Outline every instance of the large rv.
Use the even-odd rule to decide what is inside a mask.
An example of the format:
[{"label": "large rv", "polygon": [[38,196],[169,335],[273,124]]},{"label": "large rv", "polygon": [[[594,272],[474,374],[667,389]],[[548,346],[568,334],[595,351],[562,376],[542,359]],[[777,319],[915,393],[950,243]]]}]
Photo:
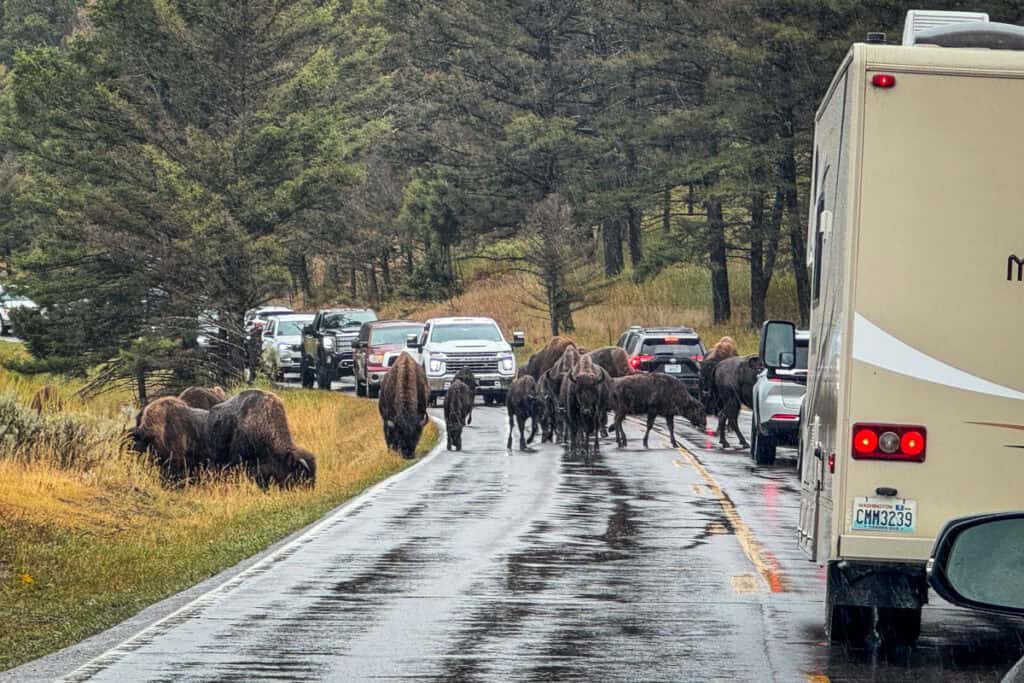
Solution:
[{"label": "large rv", "polygon": [[[926,564],[937,535],[949,520],[971,514],[1024,509],[1024,86],[1024,29],[961,13],[911,13],[903,45],[855,44],[844,59],[817,113],[808,248],[812,295],[809,383],[802,418],[800,455],[802,494],[798,542],[809,558],[827,566],[826,628],[832,642],[862,640],[874,633],[891,642],[911,643],[919,636],[922,605],[927,601]],[[770,367],[785,368],[795,360],[792,324],[772,321],[762,331],[762,356]]]}]

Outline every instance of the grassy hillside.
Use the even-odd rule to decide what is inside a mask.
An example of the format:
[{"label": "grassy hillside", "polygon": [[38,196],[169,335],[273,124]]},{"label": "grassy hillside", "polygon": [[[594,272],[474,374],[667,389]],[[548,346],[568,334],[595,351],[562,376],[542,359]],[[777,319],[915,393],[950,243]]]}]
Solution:
[{"label": "grassy hillside", "polygon": [[[262,492],[242,476],[222,476],[188,488],[172,490],[161,486],[155,469],[122,447],[120,436],[133,414],[128,396],[111,394],[86,404],[69,396],[66,414],[31,424],[41,435],[31,447],[15,447],[11,429],[32,421],[34,415],[24,409],[43,380],[28,379],[0,369],[0,529],[0,614],[5,627],[0,630],[0,671],[82,639],[131,616],[149,604],[192,585],[249,556],[409,464],[385,449],[375,403],[335,393],[294,390],[277,391],[287,406],[289,421],[298,442],[318,456],[318,480],[315,490]],[[421,443],[421,454],[437,440],[436,430],[431,423]],[[0,353],[18,352],[5,344]]]},{"label": "grassy hillside", "polygon": [[[710,278],[707,269],[681,265],[667,269],[647,283],[634,284],[626,276],[614,282],[602,294],[602,303],[578,312],[573,316],[577,331],[570,333],[581,345],[592,348],[613,344],[630,325],[688,325],[696,328],[709,346],[724,335],[734,336],[744,353],[756,352],[758,332],[749,327],[749,275],[745,268],[734,267],[730,274],[733,303],[733,323],[713,326],[711,319]],[[536,286],[528,277],[516,274],[502,274],[472,268],[466,293],[447,301],[429,304],[394,304],[387,307],[382,315],[413,317],[417,319],[449,315],[481,315],[495,318],[505,331],[524,330],[527,334],[526,353],[542,346],[550,336],[546,312],[534,308]],[[768,298],[768,312],[770,316],[796,320],[798,316],[794,284],[791,277],[782,272],[774,279]]]}]

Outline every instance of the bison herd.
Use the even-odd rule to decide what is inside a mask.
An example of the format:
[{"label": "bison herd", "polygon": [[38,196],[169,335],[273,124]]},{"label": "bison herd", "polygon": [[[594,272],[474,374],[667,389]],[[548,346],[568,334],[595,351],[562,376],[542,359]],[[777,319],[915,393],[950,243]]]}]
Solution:
[{"label": "bison herd", "polygon": [[180,484],[208,471],[238,470],[244,472],[263,489],[273,484],[283,488],[314,485],[316,474],[315,456],[295,444],[288,425],[284,404],[275,394],[260,390],[246,390],[230,398],[218,387],[212,389],[191,387],[176,397],[165,397],[152,401],[138,414],[135,427],[127,432],[132,450],[150,455],[165,481]]},{"label": "bison herd", "polygon": [[[506,402],[509,430],[506,446],[511,449],[518,434],[518,447],[525,451],[540,431],[541,442],[564,442],[571,453],[589,457],[598,451],[601,436],[608,436],[610,414],[617,444],[624,448],[628,443],[622,425],[626,416],[637,415],[646,417],[645,448],[656,418],[664,417],[674,447],[674,418],[680,415],[701,431],[706,430],[708,414],[718,414],[718,435],[723,446],[727,446],[726,429],[731,426],[743,444],[747,443],[738,430],[737,418],[741,405],[750,405],[753,384],[763,365],[756,356],[738,356],[733,340],[725,336],[708,355],[700,369],[700,396],[693,396],[682,382],[666,374],[633,372],[624,349],[609,346],[590,351],[581,348],[569,337],[557,336],[530,357],[508,389]],[[388,447],[411,459],[428,416],[429,388],[422,368],[408,355],[402,354],[382,382],[379,406]],[[462,450],[463,429],[470,421],[477,382],[470,371],[462,370],[454,377],[445,395],[444,408],[448,450]]]}]

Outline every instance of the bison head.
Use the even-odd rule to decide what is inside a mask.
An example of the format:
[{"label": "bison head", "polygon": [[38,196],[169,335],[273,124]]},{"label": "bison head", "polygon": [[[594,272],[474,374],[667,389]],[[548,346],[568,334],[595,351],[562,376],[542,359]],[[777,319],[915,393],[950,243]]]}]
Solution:
[{"label": "bison head", "polygon": [[685,386],[680,386],[681,391],[676,395],[676,407],[677,413],[689,420],[693,426],[703,432],[706,430],[707,425],[706,412],[703,403],[689,394]]},{"label": "bison head", "polygon": [[414,414],[400,414],[385,422],[386,442],[404,458],[409,459],[413,458],[424,426],[426,422],[426,415],[422,419]]}]

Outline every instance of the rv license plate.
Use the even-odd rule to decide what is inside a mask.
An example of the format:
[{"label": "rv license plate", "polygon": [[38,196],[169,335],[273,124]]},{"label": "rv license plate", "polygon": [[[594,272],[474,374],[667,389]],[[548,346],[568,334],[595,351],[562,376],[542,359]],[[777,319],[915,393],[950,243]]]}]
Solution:
[{"label": "rv license plate", "polygon": [[682,370],[681,364],[666,364],[664,367],[664,372],[670,374],[680,374]]},{"label": "rv license plate", "polygon": [[852,531],[887,531],[907,533],[915,532],[917,513],[917,504],[915,500],[875,497],[854,497]]}]

